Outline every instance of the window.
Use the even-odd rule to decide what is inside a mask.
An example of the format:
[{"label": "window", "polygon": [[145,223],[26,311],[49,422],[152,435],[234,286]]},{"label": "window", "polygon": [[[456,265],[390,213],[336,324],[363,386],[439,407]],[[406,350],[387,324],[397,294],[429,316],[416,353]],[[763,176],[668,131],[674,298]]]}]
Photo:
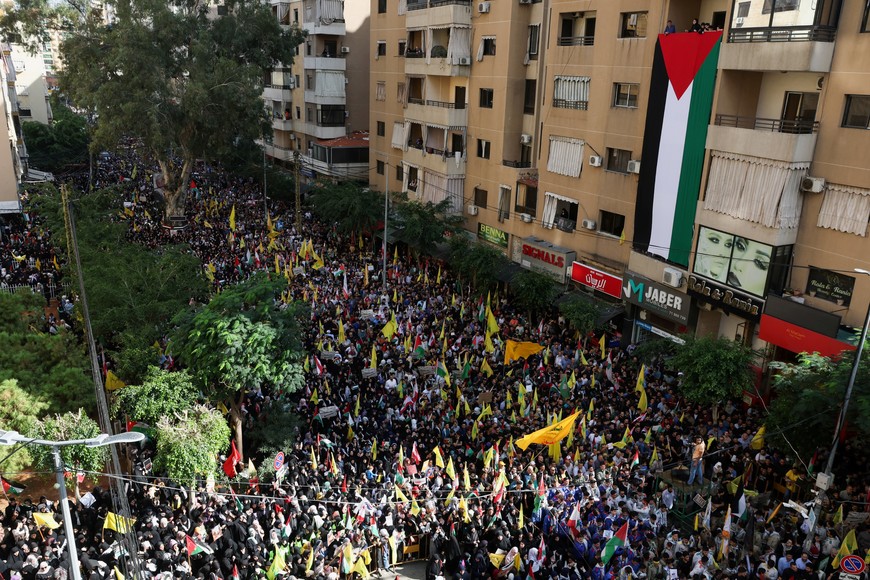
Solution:
[{"label": "window", "polygon": [[386,54],[386,42],[384,41],[378,41],[377,44],[377,50],[376,54],[378,57],[381,56],[385,56]]},{"label": "window", "polygon": [[296,115],[296,119],[301,119],[301,107],[297,106],[295,108]]},{"label": "window", "polygon": [[496,39],[493,37],[489,38],[483,38],[483,52],[484,56],[492,56],[496,55]]},{"label": "window", "polygon": [[632,12],[621,14],[621,23],[620,38],[645,38],[647,34],[647,12]]},{"label": "window", "polygon": [[397,85],[397,103],[405,103],[406,86],[404,82],[398,82]]},{"label": "window", "polygon": [[566,108],[584,110],[588,109],[588,102],[590,77],[556,76],[554,80],[553,106],[557,108]]},{"label": "window", "polygon": [[862,32],[870,32],[870,0],[868,0],[864,9],[864,12],[860,30]]},{"label": "window", "polygon": [[600,220],[599,232],[619,237],[623,235],[625,221],[625,217],[623,215],[602,210],[600,213]]},{"label": "window", "polygon": [[536,92],[536,80],[532,79],[525,79],[524,98],[524,114],[534,114],[535,110]]},{"label": "window", "polygon": [[510,217],[510,211],[509,204],[511,197],[511,187],[506,185],[499,185],[498,212],[498,218],[500,222]]},{"label": "window", "polygon": [[376,101],[386,101],[386,83],[383,81],[378,81],[376,87]]},{"label": "window", "polygon": [[477,157],[485,159],[490,159],[490,142],[486,140],[477,139]]},{"label": "window", "polygon": [[528,54],[530,59],[533,60],[537,59],[539,46],[540,24],[529,25]]},{"label": "window", "polygon": [[737,17],[746,18],[749,14],[750,9],[751,5],[751,2],[747,1],[745,2],[741,2],[738,4]]},{"label": "window", "polygon": [[406,41],[401,39],[398,43],[398,56],[403,56],[405,55],[406,47]]},{"label": "window", "polygon": [[298,24],[299,20],[299,11],[298,9],[294,9],[293,21]]},{"label": "window", "polygon": [[480,108],[493,108],[493,89],[487,88],[480,88]]},{"label": "window", "polygon": [[295,86],[296,87],[301,87],[300,79],[300,75],[296,74],[295,76],[294,74]]},{"label": "window", "polygon": [[528,214],[533,217],[536,217],[537,197],[538,192],[537,187],[525,185],[517,189],[515,211]]},{"label": "window", "polygon": [[377,121],[376,125],[377,129],[377,135],[380,136],[385,136],[385,123],[382,121]]},{"label": "window", "polygon": [[403,171],[404,166],[401,164],[396,165],[395,179],[399,181],[403,181],[404,177],[404,169]]},{"label": "window", "polygon": [[387,9],[387,0],[378,0],[378,14],[382,14],[386,13]]},{"label": "window", "polygon": [[378,160],[377,162],[376,160],[376,170],[377,174],[382,175],[386,174],[385,173],[385,163],[382,161]]},{"label": "window", "polygon": [[487,200],[488,194],[487,190],[475,187],[474,190],[474,205],[480,208],[486,209],[487,205]]},{"label": "window", "polygon": [[638,104],[639,85],[632,83],[614,83],[613,104],[614,107],[630,108],[637,108]]},{"label": "window", "polygon": [[631,151],[613,148],[606,148],[607,154],[607,159],[606,170],[609,171],[627,174],[628,163],[631,158]]},{"label": "window", "polygon": [[870,129],[870,95],[846,95],[846,103],[842,126],[852,128]]}]

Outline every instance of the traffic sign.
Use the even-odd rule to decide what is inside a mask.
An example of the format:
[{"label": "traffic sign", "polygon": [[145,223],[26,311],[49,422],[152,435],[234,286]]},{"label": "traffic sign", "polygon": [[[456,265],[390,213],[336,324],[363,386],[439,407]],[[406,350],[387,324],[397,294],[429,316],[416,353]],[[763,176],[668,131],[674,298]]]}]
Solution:
[{"label": "traffic sign", "polygon": [[859,575],[865,571],[865,563],[863,559],[858,556],[852,555],[842,557],[840,564],[840,569],[846,573]]},{"label": "traffic sign", "polygon": [[285,457],[283,452],[278,452],[274,459],[273,466],[276,471],[280,470],[283,465],[284,465],[284,461]]}]

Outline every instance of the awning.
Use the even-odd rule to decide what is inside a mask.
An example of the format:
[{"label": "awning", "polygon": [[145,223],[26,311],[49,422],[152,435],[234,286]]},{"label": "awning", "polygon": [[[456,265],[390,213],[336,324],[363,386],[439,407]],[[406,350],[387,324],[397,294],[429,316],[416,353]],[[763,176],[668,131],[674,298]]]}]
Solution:
[{"label": "awning", "polygon": [[584,292],[568,291],[557,297],[554,301],[554,305],[558,307],[560,305],[573,300],[582,300],[596,305],[600,310],[600,314],[596,322],[598,326],[602,326],[617,317],[625,313],[625,309],[624,304],[605,301]]},{"label": "awning", "polygon": [[769,315],[763,314],[761,318],[759,338],[794,353],[809,352],[817,352],[823,356],[833,356],[845,351],[855,350],[856,347],[838,340]]},{"label": "awning", "polygon": [[507,284],[510,284],[518,274],[524,270],[519,264],[509,261],[495,274],[496,279]]}]

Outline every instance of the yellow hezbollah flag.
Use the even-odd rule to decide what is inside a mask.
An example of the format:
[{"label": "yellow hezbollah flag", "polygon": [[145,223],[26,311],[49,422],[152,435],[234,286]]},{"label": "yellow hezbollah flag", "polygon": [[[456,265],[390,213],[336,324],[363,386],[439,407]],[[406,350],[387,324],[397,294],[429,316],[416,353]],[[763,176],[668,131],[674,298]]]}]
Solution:
[{"label": "yellow hezbollah flag", "polygon": [[845,536],[839,550],[836,555],[832,564],[835,569],[839,567],[840,562],[843,557],[850,555],[857,550],[858,546],[854,528]]},{"label": "yellow hezbollah flag", "polygon": [[372,369],[376,369],[377,367],[377,359],[376,348],[374,344],[373,344],[372,348],[371,359],[370,368]]},{"label": "yellow hezbollah flag", "polygon": [[543,346],[533,342],[518,342],[507,339],[505,349],[505,355],[504,364],[508,364],[513,360],[517,360],[522,359],[539,352],[543,350]]},{"label": "yellow hezbollah flag", "polygon": [[645,390],[642,386],[640,389],[640,398],[638,404],[638,409],[642,412],[646,412],[648,405],[647,395]]},{"label": "yellow hezbollah flag", "polygon": [[750,443],[750,448],[756,450],[760,450],[764,445],[764,438],[766,430],[766,426],[762,425],[757,432],[753,437]]},{"label": "yellow hezbollah flag", "polygon": [[106,390],[111,391],[117,390],[122,388],[127,385],[122,381],[109,369],[106,376],[105,385]]},{"label": "yellow hezbollah flag", "polygon": [[561,421],[527,435],[517,440],[515,444],[523,450],[527,449],[530,444],[535,443],[545,445],[551,445],[560,441],[567,436],[569,432],[573,428],[574,422],[580,413],[579,410]]},{"label": "yellow hezbollah flag", "polygon": [[132,529],[132,525],[135,520],[121,516],[112,512],[107,512],[107,513],[103,528],[107,528],[120,533],[127,533]]},{"label": "yellow hezbollah flag", "polygon": [[606,333],[603,333],[599,343],[601,352],[601,354],[602,360],[605,356],[606,352],[605,353],[606,345]]},{"label": "yellow hezbollah flag", "polygon": [[229,226],[232,232],[236,231],[236,222],[235,205],[233,205],[231,211],[229,218]]},{"label": "yellow hezbollah flag", "polygon": [[33,512],[33,517],[37,525],[47,527],[51,529],[55,529],[59,527],[60,523],[55,520],[53,514],[49,513]]}]

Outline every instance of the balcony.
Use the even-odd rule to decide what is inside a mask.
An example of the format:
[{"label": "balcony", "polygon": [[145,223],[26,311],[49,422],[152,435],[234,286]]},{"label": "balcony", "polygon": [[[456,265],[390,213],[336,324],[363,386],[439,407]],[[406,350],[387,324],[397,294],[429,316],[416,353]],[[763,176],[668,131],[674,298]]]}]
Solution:
[{"label": "balcony", "polygon": [[562,108],[578,110],[588,110],[588,101],[577,101],[561,99],[553,99],[553,108]]},{"label": "balcony", "polygon": [[708,132],[706,147],[715,150],[776,160],[789,163],[812,162],[819,122],[759,118],[717,114]]},{"label": "balcony", "polygon": [[427,64],[424,54],[412,54],[406,53],[405,58],[405,74],[414,75],[430,75],[456,77],[468,77],[470,72],[471,57],[466,64],[453,64],[449,62],[447,58],[442,58],[432,57]]},{"label": "balcony", "polygon": [[452,177],[465,176],[466,161],[461,156],[457,164],[456,157],[448,152],[431,148],[419,148],[411,146],[403,157],[404,161],[421,169],[427,169]]},{"label": "balcony", "polygon": [[836,33],[836,28],[828,26],[811,26],[798,26],[749,28],[732,28],[728,34],[728,42],[721,45],[719,64],[720,69],[742,70],[816,72],[823,73],[830,72]]},{"label": "balcony", "polygon": [[309,122],[304,124],[303,131],[307,135],[316,137],[318,139],[333,139],[346,136],[347,130],[344,124],[339,125],[323,124]]},{"label": "balcony", "polygon": [[424,124],[432,124],[450,127],[467,127],[467,110],[463,104],[462,108],[458,108],[454,103],[450,102],[409,98],[408,105],[405,115]]},{"label": "balcony", "polygon": [[532,167],[532,163],[529,161],[503,160],[502,163],[503,166],[508,167],[519,169],[528,169]]},{"label": "balcony", "polygon": [[321,105],[346,105],[346,96],[328,96],[318,95],[316,91],[312,90],[306,90],[304,93],[304,99],[306,103],[311,103]]},{"label": "balcony", "polygon": [[292,119],[287,119],[279,117],[273,117],[272,122],[272,126],[274,130],[279,131],[293,131],[293,123]]},{"label": "balcony", "polygon": [[304,56],[304,68],[307,70],[323,70],[346,71],[346,59],[342,56]]},{"label": "balcony", "polygon": [[266,85],[264,88],[263,96],[265,100],[288,102],[292,100],[292,85]]},{"label": "balcony", "polygon": [[279,160],[288,161],[293,159],[293,149],[282,147],[271,144],[266,144],[264,147],[266,155],[271,158]]},{"label": "balcony", "polygon": [[468,0],[431,0],[427,2],[408,2],[405,20],[407,28],[413,28],[454,24],[470,26],[472,14],[472,2]]},{"label": "balcony", "polygon": [[559,37],[557,42],[558,46],[594,46],[594,36],[567,36],[565,37]]}]

